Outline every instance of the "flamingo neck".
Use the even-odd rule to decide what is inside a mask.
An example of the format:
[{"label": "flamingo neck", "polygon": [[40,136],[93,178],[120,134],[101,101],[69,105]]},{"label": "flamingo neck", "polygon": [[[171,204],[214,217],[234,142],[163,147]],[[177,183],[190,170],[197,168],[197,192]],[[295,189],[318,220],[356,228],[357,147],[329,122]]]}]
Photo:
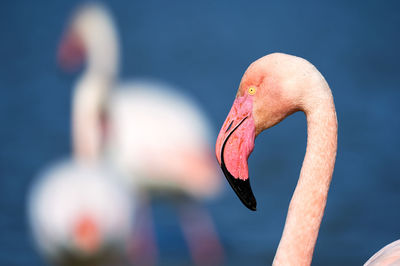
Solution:
[{"label": "flamingo neck", "polygon": [[117,76],[118,72],[118,63],[119,59],[117,42],[112,36],[107,37],[108,41],[98,42],[92,39],[88,41],[87,48],[87,61],[86,74],[89,76],[95,75],[104,77],[108,79],[113,79]]},{"label": "flamingo neck", "polygon": [[310,265],[326,203],[329,188],[334,168],[337,146],[337,119],[332,95],[326,83],[322,97],[311,97],[313,101],[303,108],[307,118],[307,127],[308,135],[306,152],[298,182],[291,200],[282,237],[274,259],[273,265]]},{"label": "flamingo neck", "polygon": [[90,63],[87,69],[76,85],[74,93],[72,111],[72,138],[74,154],[80,160],[94,162],[100,158],[104,147],[104,142],[106,134],[106,125],[105,114],[107,101],[110,91],[114,85],[115,80],[113,75],[102,75],[99,71],[91,69]]},{"label": "flamingo neck", "polygon": [[79,30],[87,53],[87,65],[84,73],[78,82],[74,93],[73,110],[73,117],[72,121],[74,153],[78,158],[91,161],[96,161],[101,156],[104,146],[106,123],[104,116],[108,95],[114,84],[118,71],[119,51],[117,34],[111,17],[106,13],[100,9],[95,9],[84,19],[82,19]]},{"label": "flamingo neck", "polygon": [[117,76],[119,68],[119,46],[118,35],[111,17],[107,14],[100,13],[95,19],[87,19],[85,23],[81,23],[79,31],[82,37],[85,48],[87,59],[86,73],[91,76],[95,75],[109,79],[113,79]]}]

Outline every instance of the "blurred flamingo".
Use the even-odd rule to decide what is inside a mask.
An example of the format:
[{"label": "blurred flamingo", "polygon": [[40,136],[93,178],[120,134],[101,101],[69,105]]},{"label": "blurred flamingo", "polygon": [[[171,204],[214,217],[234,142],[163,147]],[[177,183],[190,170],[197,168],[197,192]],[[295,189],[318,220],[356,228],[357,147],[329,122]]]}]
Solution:
[{"label": "blurred flamingo", "polygon": [[38,248],[53,265],[127,265],[130,254],[129,250],[134,222],[135,205],[136,201],[129,192],[116,181],[114,172],[104,165],[90,165],[70,160],[60,162],[42,172],[30,192],[28,206],[30,223]]},{"label": "blurred flamingo", "polygon": [[234,104],[219,134],[216,145],[216,152],[218,160],[227,179],[241,201],[251,210],[256,210],[256,201],[251,189],[249,181],[247,160],[254,147],[254,138],[263,131],[277,124],[288,116],[297,111],[303,111],[307,119],[308,136],[306,153],[298,182],[291,201],[282,237],[272,265],[310,265],[326,203],[329,188],[334,168],[337,145],[337,118],[332,93],[325,79],[313,65],[304,59],[289,55],[276,53],[261,58],[250,65],[242,78]]},{"label": "blurred flamingo", "polygon": [[[77,158],[84,161],[95,161],[104,156],[110,159],[125,176],[129,177],[127,182],[132,182],[149,191],[153,189],[183,194],[190,197],[179,203],[186,206],[189,198],[195,203],[196,199],[212,196],[218,192],[220,185],[215,163],[211,156],[210,141],[210,128],[203,114],[192,101],[163,84],[149,81],[134,81],[117,85],[118,62],[119,58],[117,35],[111,15],[104,7],[97,4],[88,4],[78,9],[73,16],[59,50],[59,57],[61,64],[71,69],[83,60],[83,54],[86,54],[87,66],[74,91],[72,122],[74,153]],[[195,263],[201,264],[214,258],[218,262],[222,257],[222,250],[209,215],[197,204],[191,204],[192,211],[188,212],[186,207],[178,208],[185,237]],[[188,218],[188,215],[197,219]]]}]

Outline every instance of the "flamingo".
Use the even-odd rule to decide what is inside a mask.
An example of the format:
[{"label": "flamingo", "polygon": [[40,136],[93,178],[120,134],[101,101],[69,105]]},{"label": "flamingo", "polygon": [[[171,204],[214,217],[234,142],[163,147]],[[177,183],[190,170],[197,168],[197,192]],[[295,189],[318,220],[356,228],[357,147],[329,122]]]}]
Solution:
[{"label": "flamingo", "polygon": [[118,183],[114,177],[115,173],[110,168],[100,164],[90,165],[72,160],[64,160],[43,171],[30,191],[28,205],[28,214],[31,228],[38,248],[53,265],[123,265],[127,263],[130,253],[131,234],[135,217],[136,201],[128,191]]},{"label": "flamingo", "polygon": [[[257,204],[250,185],[247,160],[253,150],[255,137],[265,130],[277,124],[290,115],[298,111],[304,112],[307,119],[307,129],[308,135],[306,152],[298,182],[290,203],[283,233],[272,265],[310,265],[325,207],[335,162],[337,146],[337,118],[332,94],[328,84],[320,72],[309,62],[299,57],[280,53],[275,53],[263,57],[252,63],[243,75],[234,103],[221,129],[216,142],[216,153],[217,159],[227,180],[243,204],[251,210],[255,211]],[[382,248],[364,264],[366,266],[381,265],[400,265],[400,239]]]},{"label": "flamingo", "polygon": [[245,72],[240,84],[234,103],[221,129],[216,142],[216,152],[217,158],[226,177],[235,192],[244,205],[251,210],[256,211],[256,201],[251,189],[249,180],[247,160],[253,149],[255,137],[265,130],[277,124],[285,118],[297,111],[303,111],[307,118],[307,129],[308,135],[306,152],[299,179],[290,204],[283,233],[272,265],[310,265],[326,203],[329,188],[334,168],[337,145],[337,120],[332,93],[325,79],[313,65],[304,59],[291,55],[275,53],[263,57],[252,63]]},{"label": "flamingo", "polygon": [[[60,46],[59,55],[60,63],[69,68],[73,68],[83,60],[83,55],[87,57],[87,67],[75,86],[72,107],[72,138],[74,155],[79,161],[94,162],[106,156],[130,183],[149,191],[154,189],[187,195],[191,201],[216,195],[220,187],[220,179],[215,178],[218,174],[217,165],[212,158],[212,152],[210,146],[210,128],[204,115],[190,99],[178,93],[168,86],[159,82],[140,80],[120,83],[117,79],[119,55],[117,35],[112,17],[106,8],[97,4],[88,4],[79,8],[73,15]],[[179,208],[184,235],[189,245],[193,259],[202,265],[205,250],[221,258],[222,249],[215,234],[215,229],[208,214],[197,205],[192,204],[192,208],[198,208],[196,219],[192,219],[186,207]]]}]

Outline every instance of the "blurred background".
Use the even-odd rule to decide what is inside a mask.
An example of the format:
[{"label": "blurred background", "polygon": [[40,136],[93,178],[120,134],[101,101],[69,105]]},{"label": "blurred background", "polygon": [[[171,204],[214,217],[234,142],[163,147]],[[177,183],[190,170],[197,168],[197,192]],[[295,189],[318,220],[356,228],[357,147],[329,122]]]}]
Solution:
[{"label": "blurred background", "polygon": [[[325,77],[332,89],[338,114],[339,132],[337,161],[324,218],[314,254],[313,265],[360,265],[384,245],[400,238],[399,212],[400,192],[400,137],[400,88],[400,34],[399,2],[395,1],[335,1],[329,4],[318,1],[202,1],[194,4],[184,1],[115,1],[103,2],[113,14],[121,45],[120,80],[147,77],[168,82],[193,99],[209,118],[215,139],[232,103],[242,75],[249,64],[264,55],[274,52],[284,52],[302,57],[313,63]],[[27,195],[39,172],[58,159],[71,154],[71,107],[73,87],[80,73],[66,74],[58,68],[56,58],[58,45],[71,13],[80,2],[76,1],[53,2],[9,1],[0,8],[0,26],[2,34],[0,45],[0,233],[0,265],[45,265],[35,248],[27,217]],[[306,145],[306,122],[303,114],[297,113],[259,137],[254,151],[249,160],[249,167],[253,190],[258,200],[257,213],[245,209],[223,179],[221,195],[204,203],[214,222],[216,230],[225,252],[225,265],[264,265],[272,262],[283,229],[288,205],[298,177]],[[159,253],[159,265],[190,265],[189,253],[173,212],[168,211],[169,207],[156,200],[152,204],[155,232]]]}]

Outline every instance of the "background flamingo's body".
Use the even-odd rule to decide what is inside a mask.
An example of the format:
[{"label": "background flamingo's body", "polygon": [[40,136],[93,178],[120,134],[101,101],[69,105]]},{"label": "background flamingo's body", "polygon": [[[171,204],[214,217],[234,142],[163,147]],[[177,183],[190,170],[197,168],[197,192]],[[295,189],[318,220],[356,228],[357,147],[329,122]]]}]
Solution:
[{"label": "background flamingo's body", "polygon": [[190,100],[176,92],[167,86],[159,83],[142,81],[138,81],[125,84],[113,93],[110,100],[108,137],[110,141],[108,149],[109,153],[120,169],[127,171],[127,177],[137,177],[136,182],[147,187],[183,191],[188,194],[199,198],[207,196],[215,195],[220,185],[220,179],[216,177],[216,165],[209,148],[211,131],[203,115]]}]

